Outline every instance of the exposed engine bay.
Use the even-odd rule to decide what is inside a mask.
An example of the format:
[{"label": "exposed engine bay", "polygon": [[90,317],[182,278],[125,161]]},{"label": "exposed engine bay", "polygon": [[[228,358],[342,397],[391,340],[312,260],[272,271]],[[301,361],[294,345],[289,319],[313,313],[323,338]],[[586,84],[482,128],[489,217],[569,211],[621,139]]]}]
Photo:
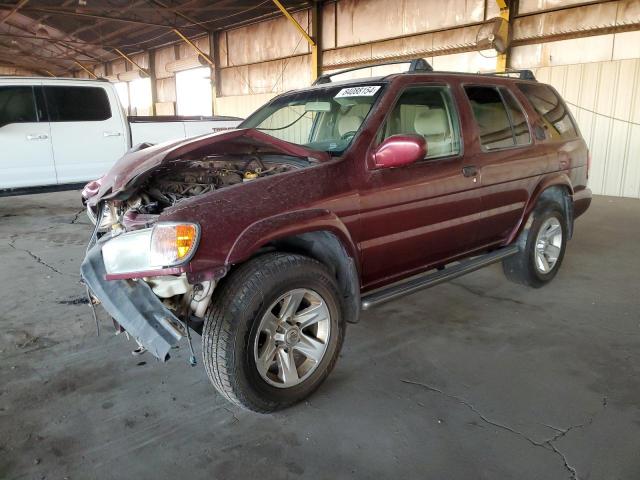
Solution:
[{"label": "exposed engine bay", "polygon": [[[193,160],[178,159],[158,169],[125,200],[113,200],[106,203],[99,228],[102,232],[112,229],[123,229],[127,231],[149,226],[164,209],[174,206],[186,199],[212,192],[235,185],[250,182],[257,179],[298,169],[305,165],[307,161],[295,159],[286,160],[270,157],[263,158],[257,155],[236,157],[215,155]],[[89,209],[87,214],[95,221],[97,211]]]},{"label": "exposed engine bay", "polygon": [[258,178],[286,172],[297,168],[291,164],[265,162],[258,155],[246,160],[236,160],[217,157],[206,157],[200,160],[189,161],[186,165],[183,161],[179,172],[170,171],[165,174],[160,173],[141,188],[145,213],[156,213],[169,206],[173,206],[185,198],[200,195],[234,185],[251,181]]}]

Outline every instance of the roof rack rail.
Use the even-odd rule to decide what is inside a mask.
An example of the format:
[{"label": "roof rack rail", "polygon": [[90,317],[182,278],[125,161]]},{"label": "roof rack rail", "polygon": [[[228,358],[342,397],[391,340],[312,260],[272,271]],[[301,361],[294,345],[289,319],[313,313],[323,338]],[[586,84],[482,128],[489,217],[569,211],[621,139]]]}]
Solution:
[{"label": "roof rack rail", "polygon": [[531,70],[527,69],[507,69],[506,71],[500,72],[477,72],[482,75],[505,76],[509,77],[516,76],[521,79],[528,80],[537,81],[534,74]]},{"label": "roof rack rail", "polygon": [[338,72],[324,74],[318,77],[313,83],[313,85],[317,85],[331,83],[331,78],[334,76],[349,72],[355,71],[367,68],[398,64],[409,63],[409,69],[404,73],[423,72],[432,72],[433,68],[425,59],[421,58],[414,58],[416,59],[386,62],[382,63],[368,64],[357,67],[336,71]]}]

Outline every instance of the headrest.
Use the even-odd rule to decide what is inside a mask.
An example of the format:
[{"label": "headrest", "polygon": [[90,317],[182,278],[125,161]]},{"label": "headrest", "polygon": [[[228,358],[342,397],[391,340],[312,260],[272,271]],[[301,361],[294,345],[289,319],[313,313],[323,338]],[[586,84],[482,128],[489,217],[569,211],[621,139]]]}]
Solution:
[{"label": "headrest", "polygon": [[349,132],[353,132],[357,131],[360,127],[362,123],[364,118],[358,115],[352,114],[348,114],[341,117],[338,122],[338,132],[341,137]]},{"label": "headrest", "polygon": [[444,109],[424,109],[415,116],[414,123],[414,128],[415,132],[423,136],[442,135],[448,133],[449,129],[446,113],[445,113]]}]

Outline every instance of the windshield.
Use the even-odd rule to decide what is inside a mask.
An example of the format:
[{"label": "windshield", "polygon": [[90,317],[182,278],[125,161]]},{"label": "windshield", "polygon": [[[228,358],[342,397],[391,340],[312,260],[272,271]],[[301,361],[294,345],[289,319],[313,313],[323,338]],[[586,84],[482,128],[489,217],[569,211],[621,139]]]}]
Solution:
[{"label": "windshield", "polygon": [[339,86],[299,92],[277,98],[254,113],[239,127],[244,128],[254,128],[277,138],[313,149],[336,154],[343,152],[349,145],[383,89],[382,84],[362,84],[354,86]]}]

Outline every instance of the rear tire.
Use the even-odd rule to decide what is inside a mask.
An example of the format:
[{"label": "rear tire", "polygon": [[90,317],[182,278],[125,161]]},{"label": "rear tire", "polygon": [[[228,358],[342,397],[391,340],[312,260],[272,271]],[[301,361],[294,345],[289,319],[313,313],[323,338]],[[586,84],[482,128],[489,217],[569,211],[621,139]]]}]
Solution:
[{"label": "rear tire", "polygon": [[563,208],[555,202],[545,202],[535,209],[531,225],[522,232],[516,243],[520,246],[520,252],[503,260],[503,270],[507,278],[513,282],[536,288],[540,288],[550,282],[558,272],[565,253],[567,238],[567,221]]},{"label": "rear tire", "polygon": [[335,365],[344,337],[345,325],[338,287],[335,280],[326,267],[316,260],[299,255],[280,253],[268,253],[253,259],[242,265],[226,280],[206,317],[202,335],[204,364],[208,375],[215,388],[230,401],[247,409],[262,413],[270,412],[287,407],[304,399],[319,387]]}]

